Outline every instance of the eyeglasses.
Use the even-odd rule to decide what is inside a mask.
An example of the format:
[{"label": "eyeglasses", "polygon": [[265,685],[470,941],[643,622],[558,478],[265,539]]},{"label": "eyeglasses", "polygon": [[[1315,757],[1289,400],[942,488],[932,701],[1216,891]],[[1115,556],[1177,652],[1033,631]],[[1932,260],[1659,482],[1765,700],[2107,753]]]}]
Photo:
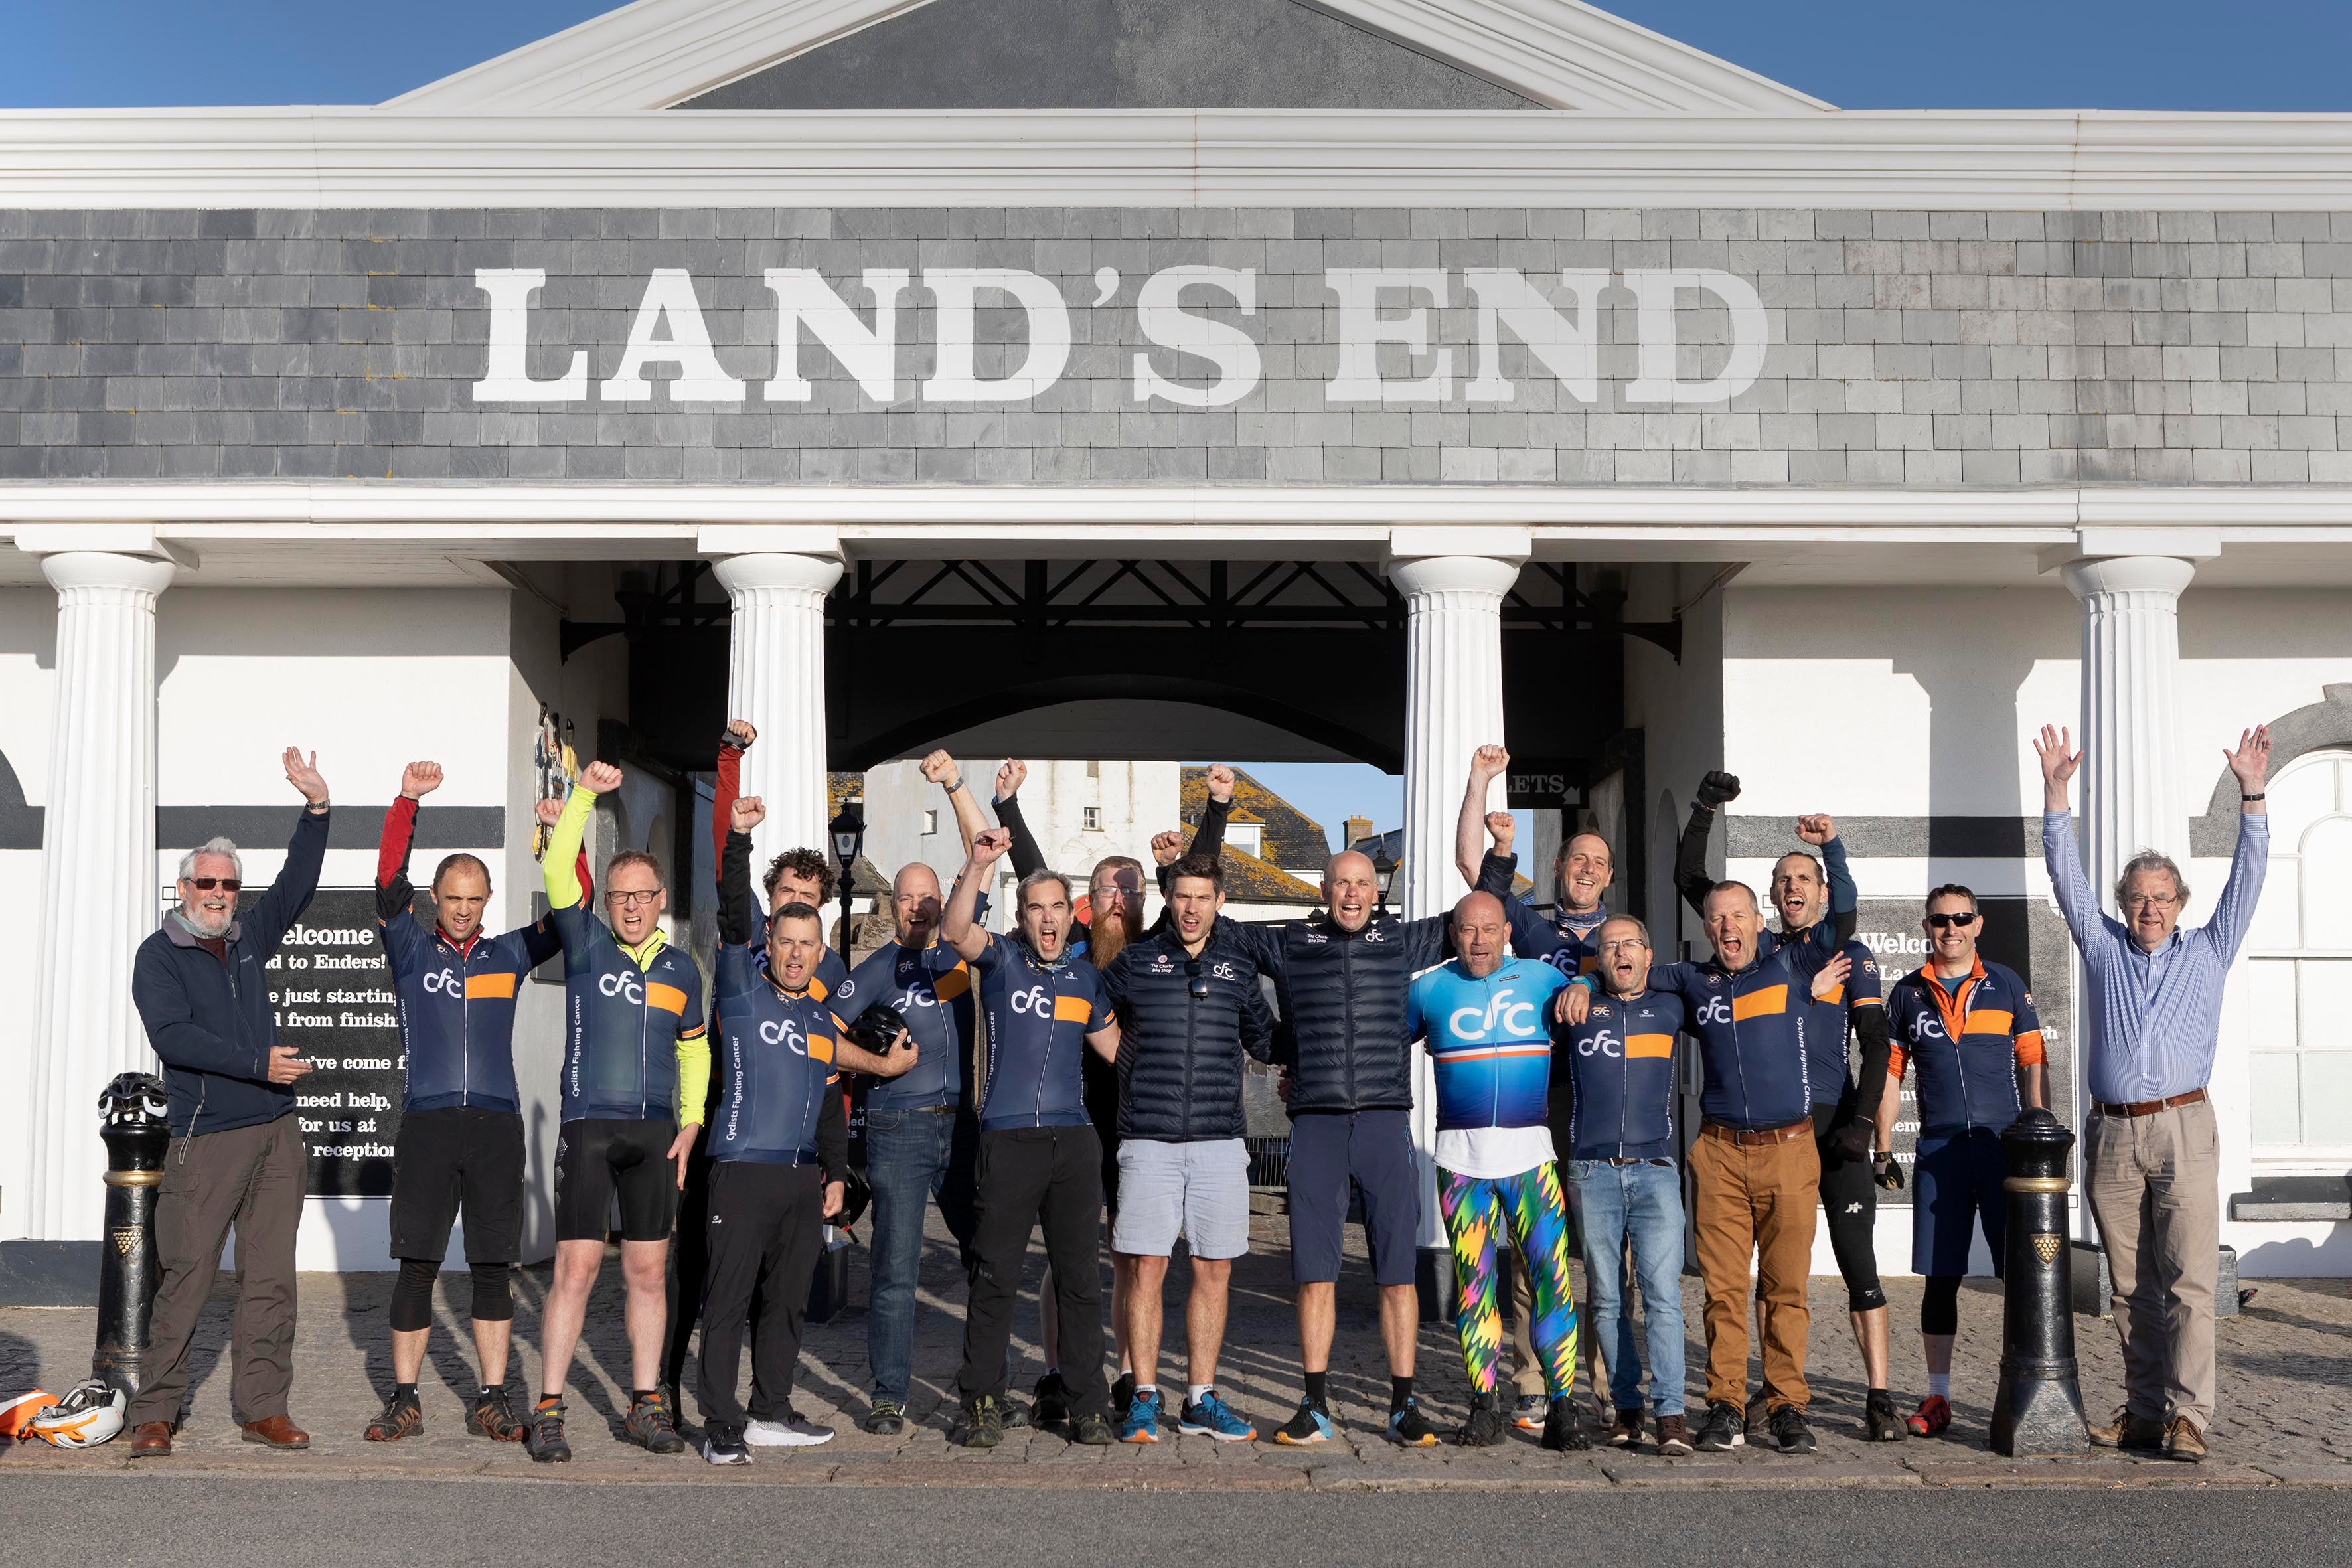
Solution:
[{"label": "eyeglasses", "polygon": [[1201,960],[1192,959],[1187,961],[1188,994],[1195,1000],[1206,998],[1209,994],[1209,986]]},{"label": "eyeglasses", "polygon": [[632,908],[641,904],[649,904],[661,894],[661,889],[639,891],[607,890],[605,897],[608,902],[622,908]]},{"label": "eyeglasses", "polygon": [[1937,930],[1950,928],[1964,929],[1975,923],[1979,918],[1978,912],[1968,912],[1939,914],[1931,914],[1926,917],[1927,926]]},{"label": "eyeglasses", "polygon": [[2127,908],[2149,907],[2168,909],[2179,901],[2177,896],[2169,893],[2148,893],[2145,894],[2126,894],[2121,901]]},{"label": "eyeglasses", "polygon": [[183,879],[191,886],[200,890],[210,891],[216,889],[233,893],[240,891],[242,888],[241,880],[235,878],[215,878],[205,877]]}]

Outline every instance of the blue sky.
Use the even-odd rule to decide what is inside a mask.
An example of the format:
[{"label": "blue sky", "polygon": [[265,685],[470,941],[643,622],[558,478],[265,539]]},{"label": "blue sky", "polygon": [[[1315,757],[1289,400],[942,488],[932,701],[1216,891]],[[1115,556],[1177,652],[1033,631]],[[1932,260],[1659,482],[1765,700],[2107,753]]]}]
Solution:
[{"label": "blue sky", "polygon": [[[2029,107],[2327,110],[2352,109],[2352,0],[1979,0],[1966,7],[1906,0],[1616,0],[1618,14],[1847,108]],[[593,0],[404,0],[396,5],[339,0],[20,0],[8,8],[7,47],[0,50],[0,105],[17,107],[376,102],[605,10]]]}]

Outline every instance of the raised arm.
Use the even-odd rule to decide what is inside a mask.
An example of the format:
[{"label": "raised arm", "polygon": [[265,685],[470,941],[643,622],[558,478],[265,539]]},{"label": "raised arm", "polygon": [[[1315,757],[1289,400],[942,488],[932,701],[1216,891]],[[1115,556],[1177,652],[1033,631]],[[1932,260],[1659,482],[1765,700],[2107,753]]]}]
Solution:
[{"label": "raised arm", "polygon": [[1707,866],[1707,845],[1719,807],[1737,798],[1741,790],[1738,777],[1717,770],[1704,775],[1695,794],[1690,815],[1678,844],[1673,877],[1676,891],[1695,911],[1704,915],[1705,900],[1715,879]]},{"label": "raised arm", "polygon": [[1017,793],[1026,775],[1026,763],[1007,759],[998,770],[992,804],[1001,828],[1009,836],[1009,849],[1015,876],[1024,878],[1046,868],[1042,851],[1026,824],[1017,800]]},{"label": "raised arm", "polygon": [[581,851],[588,821],[594,809],[597,796],[618,787],[623,779],[619,767],[597,760],[583,769],[551,833],[549,844],[541,861],[542,877],[551,910],[567,910],[586,902],[586,889],[579,881],[574,862]]},{"label": "raised arm", "polygon": [[747,720],[730,720],[722,732],[716,763],[716,781],[711,814],[714,864],[723,861],[732,805],[740,794],[741,755],[756,742],[756,729]]},{"label": "raised arm", "polygon": [[[1229,817],[1235,778],[1233,768],[1223,763],[1209,766],[1205,779],[1207,795],[1201,821],[1187,842],[1180,829],[1155,836],[1151,843],[1156,867],[1155,879],[1164,902],[1169,895],[1173,863],[1188,855],[1221,856]],[[1160,921],[1155,922],[1154,929],[1167,918],[1164,907]]]},{"label": "raised arm", "polygon": [[1806,939],[1833,953],[1852,940],[1857,922],[1858,892],[1850,870],[1846,851],[1832,817],[1817,814],[1799,817],[1795,826],[1799,839],[1820,850],[1828,896],[1829,920],[1819,921],[1806,932]]},{"label": "raised arm", "polygon": [[2104,916],[2097,899],[2087,881],[2072,824],[2068,784],[2082,763],[2082,752],[2070,750],[2072,734],[2066,729],[2044,726],[2033,743],[2044,784],[2043,846],[2045,868],[2063,917],[2080,949],[2087,952],[2102,934]]},{"label": "raised arm", "polygon": [[1010,851],[1013,839],[1009,830],[1002,827],[979,834],[955,882],[940,921],[940,939],[967,963],[978,962],[988,944],[988,933],[977,923],[976,913],[980,892],[989,875],[989,868]]},{"label": "raised arm", "polygon": [[387,924],[411,908],[415,893],[405,871],[412,847],[415,822],[421,796],[440,786],[444,773],[437,762],[413,762],[404,768],[398,795],[385,814],[380,836],[376,881],[378,922]]},{"label": "raised arm", "polygon": [[2224,755],[2242,789],[2241,824],[2230,872],[2205,931],[2226,962],[2234,958],[2249,929],[2265,878],[2270,842],[2266,802],[2266,778],[2272,743],[2265,725],[2242,732],[2240,749]]},{"label": "raised arm", "polygon": [[765,817],[761,797],[737,797],[730,801],[727,835],[721,840],[719,879],[719,894],[716,916],[721,948],[742,947],[750,943],[756,926],[750,893],[750,865],[753,846],[751,831]]},{"label": "raised arm", "polygon": [[1493,780],[1507,773],[1509,755],[1501,744],[1482,744],[1473,753],[1465,792],[1456,816],[1456,866],[1465,883],[1480,888],[1486,852],[1489,800]]},{"label": "raised arm", "polygon": [[978,835],[990,826],[969,788],[964,784],[957,761],[943,749],[929,753],[919,765],[923,777],[945,789],[957,826],[961,846],[968,855]]},{"label": "raised arm", "polygon": [[248,939],[265,963],[274,953],[285,932],[307,908],[317,889],[328,839],[330,795],[328,786],[315,766],[315,752],[307,757],[297,748],[288,748],[283,757],[287,778],[305,798],[306,809],[298,818],[281,870],[252,909],[241,918]]}]

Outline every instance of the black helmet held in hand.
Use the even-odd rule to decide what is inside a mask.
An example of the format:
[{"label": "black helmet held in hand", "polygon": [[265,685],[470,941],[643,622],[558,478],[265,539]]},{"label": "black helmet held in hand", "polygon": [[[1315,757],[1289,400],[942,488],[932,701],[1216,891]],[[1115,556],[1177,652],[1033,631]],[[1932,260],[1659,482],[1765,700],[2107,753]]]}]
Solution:
[{"label": "black helmet held in hand", "polygon": [[908,1021],[898,1009],[886,1002],[877,1002],[868,1005],[846,1028],[848,1037],[865,1049],[877,1054],[887,1053],[901,1034],[908,1030]]}]

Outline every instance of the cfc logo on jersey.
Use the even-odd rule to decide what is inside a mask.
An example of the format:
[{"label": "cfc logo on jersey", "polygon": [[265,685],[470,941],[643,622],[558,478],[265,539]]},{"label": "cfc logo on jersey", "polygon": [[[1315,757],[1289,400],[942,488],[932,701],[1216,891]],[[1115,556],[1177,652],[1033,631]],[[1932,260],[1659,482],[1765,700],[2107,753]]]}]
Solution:
[{"label": "cfc logo on jersey", "polygon": [[1013,992],[1008,1000],[1013,1013],[1050,1017],[1055,1010],[1054,996],[1042,986],[1033,986],[1027,989]]},{"label": "cfc logo on jersey", "polygon": [[446,967],[424,973],[420,978],[420,983],[424,990],[429,994],[461,994],[463,987],[461,978],[453,971]]},{"label": "cfc logo on jersey", "polygon": [[769,1020],[761,1022],[759,1031],[762,1041],[769,1046],[782,1045],[794,1054],[805,1057],[807,1053],[805,1037],[797,1020],[788,1018],[781,1020]]},{"label": "cfc logo on jersey", "polygon": [[1732,1010],[1727,998],[1720,994],[1711,995],[1698,1010],[1695,1019],[1697,1025],[1704,1026],[1729,1024],[1732,1020]]},{"label": "cfc logo on jersey", "polygon": [[1449,1027],[1458,1037],[1465,1039],[1483,1038],[1499,1027],[1506,1035],[1527,1038],[1537,1033],[1537,1006],[1530,1003],[1512,1003],[1513,989],[1507,987],[1493,994],[1483,1010],[1475,1006],[1458,1008],[1448,1017]]},{"label": "cfc logo on jersey", "polygon": [[644,990],[635,973],[608,973],[598,977],[599,991],[607,997],[620,997],[634,1005],[643,1005]]}]

